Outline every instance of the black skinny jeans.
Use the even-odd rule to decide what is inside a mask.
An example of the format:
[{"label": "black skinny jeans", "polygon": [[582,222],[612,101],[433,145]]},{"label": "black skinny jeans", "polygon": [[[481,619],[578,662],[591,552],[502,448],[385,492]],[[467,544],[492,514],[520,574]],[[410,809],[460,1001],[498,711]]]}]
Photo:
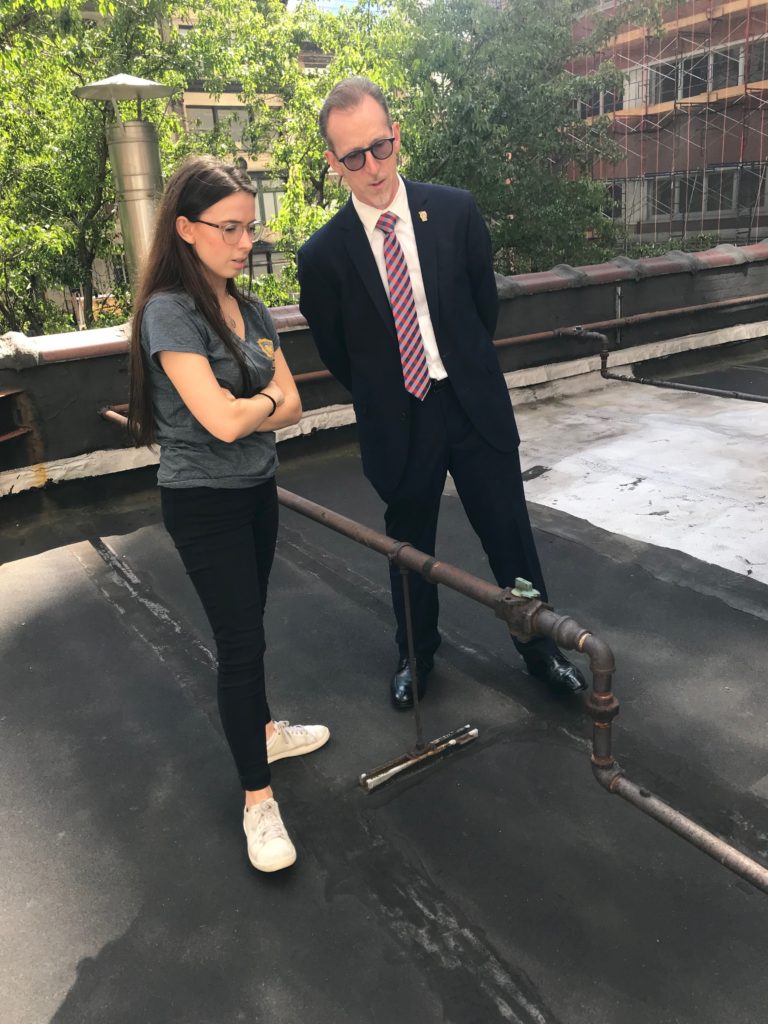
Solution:
[{"label": "black skinny jeans", "polygon": [[275,479],[244,489],[207,488],[160,488],[163,519],[204,608],[214,635],[218,660],[218,704],[222,723],[244,790],[262,789],[270,784],[270,771],[267,763],[265,725],[272,719],[265,694],[264,655],[266,646],[263,625],[268,580],[274,556],[278,522],[278,506]]}]

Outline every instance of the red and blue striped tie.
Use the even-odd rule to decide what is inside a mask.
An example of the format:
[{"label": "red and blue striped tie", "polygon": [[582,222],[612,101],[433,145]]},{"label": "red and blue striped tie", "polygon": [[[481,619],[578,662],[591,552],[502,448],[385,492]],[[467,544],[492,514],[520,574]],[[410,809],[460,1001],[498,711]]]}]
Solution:
[{"label": "red and blue striped tie", "polygon": [[398,215],[388,212],[381,215],[376,226],[385,236],[383,250],[390,295],[390,299],[399,345],[405,389],[416,398],[423,400],[429,390],[430,382],[428,367],[417,316],[409,272],[403,252],[394,230]]}]

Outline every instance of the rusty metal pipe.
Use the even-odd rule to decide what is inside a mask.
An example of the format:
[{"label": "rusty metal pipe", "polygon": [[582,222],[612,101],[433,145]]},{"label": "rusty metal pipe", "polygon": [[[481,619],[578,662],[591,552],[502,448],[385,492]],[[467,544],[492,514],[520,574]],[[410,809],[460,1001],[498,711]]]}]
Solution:
[{"label": "rusty metal pipe", "polygon": [[522,597],[509,588],[501,589],[447,563],[441,562],[409,545],[391,539],[380,533],[293,493],[278,487],[278,499],[282,505],[384,555],[402,568],[419,573],[432,583],[444,585],[494,610],[497,616],[505,622],[511,634],[524,640],[534,635],[549,637],[563,649],[580,651],[588,656],[593,679],[593,690],[586,705],[593,719],[593,762],[607,767],[614,764],[611,752],[611,723],[619,711],[619,704],[612,692],[612,678],[615,666],[614,657],[610,647],[569,616],[560,615],[539,599]]},{"label": "rusty metal pipe", "polygon": [[[624,317],[601,320],[584,326],[590,329],[608,330],[665,318],[759,303],[768,301],[768,292],[665,310],[656,310]],[[129,350],[129,341],[124,337],[116,336],[107,341],[84,341],[73,334],[71,342],[42,345],[39,352],[40,363],[59,362],[106,356],[124,355]],[[562,334],[562,329],[552,329],[545,331],[497,339],[493,342],[498,348],[555,338]],[[278,328],[282,330],[308,328],[303,317],[292,308],[275,310],[274,315]],[[328,370],[318,370],[294,375],[297,383],[311,383],[332,378]]]},{"label": "rusty metal pipe", "polygon": [[[508,337],[494,340],[494,346],[500,348],[572,335],[585,337],[590,331],[607,330],[664,318],[731,307],[740,304],[750,304],[768,301],[768,292],[755,295],[666,310],[660,310],[605,320],[570,328],[558,328],[546,331]],[[95,356],[123,351],[113,341],[100,346],[96,345],[73,347],[72,352],[65,357],[59,354],[58,358],[82,358],[88,355]],[[324,369],[294,374],[294,379],[297,385],[310,384],[333,379],[331,372]],[[614,375],[611,379],[629,380],[631,379]],[[680,390],[690,390],[689,386],[677,385]],[[723,393],[712,391],[711,394],[722,394],[733,397],[730,393]],[[113,408],[121,411],[126,407],[114,406]],[[294,327],[298,324],[292,321],[290,325]],[[637,380],[643,384],[649,381]],[[675,387],[667,384],[662,386]]]},{"label": "rusty metal pipe", "polygon": [[99,410],[99,415],[104,419],[118,424],[123,427],[127,427],[128,420],[126,416],[115,410],[120,407],[106,407]]},{"label": "rusty metal pipe", "polygon": [[768,293],[761,293],[754,295],[670,309],[655,310],[623,317],[607,319],[569,328],[558,328],[546,331],[514,336],[495,340],[494,344],[500,348],[541,340],[547,340],[566,335],[571,331],[578,331],[583,327],[585,331],[608,330],[686,314],[712,311],[740,305],[757,304],[768,301]]},{"label": "rusty metal pipe", "polygon": [[593,772],[598,781],[610,792],[619,796],[665,826],[731,871],[743,878],[768,895],[768,869],[671,807],[644,788],[639,787],[626,778],[617,764],[613,762],[610,766],[593,765]]},{"label": "rusty metal pipe", "polygon": [[[580,331],[582,327],[584,332],[616,329],[670,317],[675,317],[695,313],[718,310],[740,305],[768,302],[768,293],[760,293],[755,295],[663,310],[656,310],[638,314],[599,321],[571,328],[557,328],[545,331],[507,337],[493,340],[496,348],[504,348],[539,341],[550,340]],[[327,369],[293,375],[297,384],[312,383],[322,380],[332,379],[332,375]]]},{"label": "rusty metal pipe", "polygon": [[[386,556],[400,566],[419,573],[433,583],[441,583],[495,610],[497,616],[505,621],[513,635],[524,637],[532,634],[550,637],[562,648],[580,651],[588,656],[594,684],[586,705],[593,720],[592,769],[597,781],[610,792],[618,795],[762,891],[768,894],[768,869],[627,779],[612,754],[612,722],[620,708],[612,690],[612,679],[615,663],[611,648],[569,616],[558,615],[551,607],[538,599],[521,597],[508,588],[503,590],[446,563],[440,562],[407,544],[394,540],[370,528],[282,488],[277,487],[280,504]],[[127,418],[109,408],[101,410],[102,417],[124,424]]]},{"label": "rusty metal pipe", "polygon": [[327,369],[322,370],[299,373],[293,375],[296,384],[306,384],[328,379],[333,379],[332,374]]},{"label": "rusty metal pipe", "polygon": [[709,396],[768,403],[768,396],[731,390],[714,389],[695,385],[689,385],[661,379],[638,377],[634,375],[617,374],[608,370],[607,363],[610,354],[608,338],[605,334],[582,327],[561,329],[561,335],[588,341],[598,341],[601,345],[600,357],[601,363],[601,375],[604,379],[641,384],[662,388],[702,394]]},{"label": "rusty metal pipe", "polygon": [[639,377],[614,373],[607,369],[608,351],[601,351],[601,376],[606,379],[641,384],[666,389],[685,391],[716,397],[720,397],[764,403],[768,403],[768,397],[751,393],[745,393],[737,391],[708,388],[703,386],[689,385],[661,379]]},{"label": "rusty metal pipe", "polygon": [[534,613],[533,621],[534,631],[551,637],[561,648],[580,651],[589,657],[593,686],[586,703],[592,719],[592,763],[607,768],[615,764],[612,754],[612,722],[619,712],[619,703],[612,691],[612,680],[615,664],[613,653],[607,644],[582,627],[572,618],[558,615],[545,605]]},{"label": "rusty metal pipe", "polygon": [[464,571],[421,552],[407,544],[403,544],[357,522],[282,488],[278,486],[278,497],[280,504],[337,532],[387,557],[399,566],[420,574],[430,582],[443,584],[489,607],[495,608],[501,593],[500,589]]}]

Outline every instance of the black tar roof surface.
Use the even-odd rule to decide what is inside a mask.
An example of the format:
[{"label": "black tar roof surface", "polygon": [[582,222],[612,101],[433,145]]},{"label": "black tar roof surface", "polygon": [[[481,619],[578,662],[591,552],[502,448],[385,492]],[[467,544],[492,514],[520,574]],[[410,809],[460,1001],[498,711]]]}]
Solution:
[{"label": "black tar roof surface", "polygon": [[[423,1022],[553,1024],[764,1024],[768,1019],[768,899],[595,783],[589,764],[590,721],[580,699],[556,699],[525,674],[502,624],[487,610],[447,591],[441,594],[444,639],[423,711],[428,738],[471,721],[480,739],[458,754],[367,796],[357,785],[357,776],[413,745],[412,719],[389,708],[386,683],[395,659],[385,559],[285,510],[267,612],[269,693],[274,714],[295,721],[324,721],[332,730],[331,744],[311,757],[276,764],[272,782],[300,856],[294,868],[273,876],[258,875],[248,864],[240,818],[241,795],[217,720],[209,629],[161,523],[152,470],[12,497],[0,503],[2,580],[0,591],[0,749],[1,958],[2,1018],[10,1024],[414,1024]],[[766,586],[677,553],[615,536],[560,512],[531,507],[553,603],[611,644],[617,659],[615,754],[631,778],[765,863],[768,852]],[[282,446],[281,485],[380,530],[382,508],[362,475],[352,433]],[[444,497],[439,554],[487,579],[485,560],[455,497]]]}]

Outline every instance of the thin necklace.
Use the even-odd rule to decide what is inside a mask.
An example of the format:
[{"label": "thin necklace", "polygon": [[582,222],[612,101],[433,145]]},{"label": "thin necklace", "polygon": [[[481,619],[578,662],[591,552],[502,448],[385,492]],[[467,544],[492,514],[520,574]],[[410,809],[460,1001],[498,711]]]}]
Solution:
[{"label": "thin necklace", "polygon": [[[225,320],[227,324],[231,329],[235,330],[237,325],[235,318],[228,313],[223,307],[221,307]],[[232,296],[227,293],[227,298],[232,298]]]}]

